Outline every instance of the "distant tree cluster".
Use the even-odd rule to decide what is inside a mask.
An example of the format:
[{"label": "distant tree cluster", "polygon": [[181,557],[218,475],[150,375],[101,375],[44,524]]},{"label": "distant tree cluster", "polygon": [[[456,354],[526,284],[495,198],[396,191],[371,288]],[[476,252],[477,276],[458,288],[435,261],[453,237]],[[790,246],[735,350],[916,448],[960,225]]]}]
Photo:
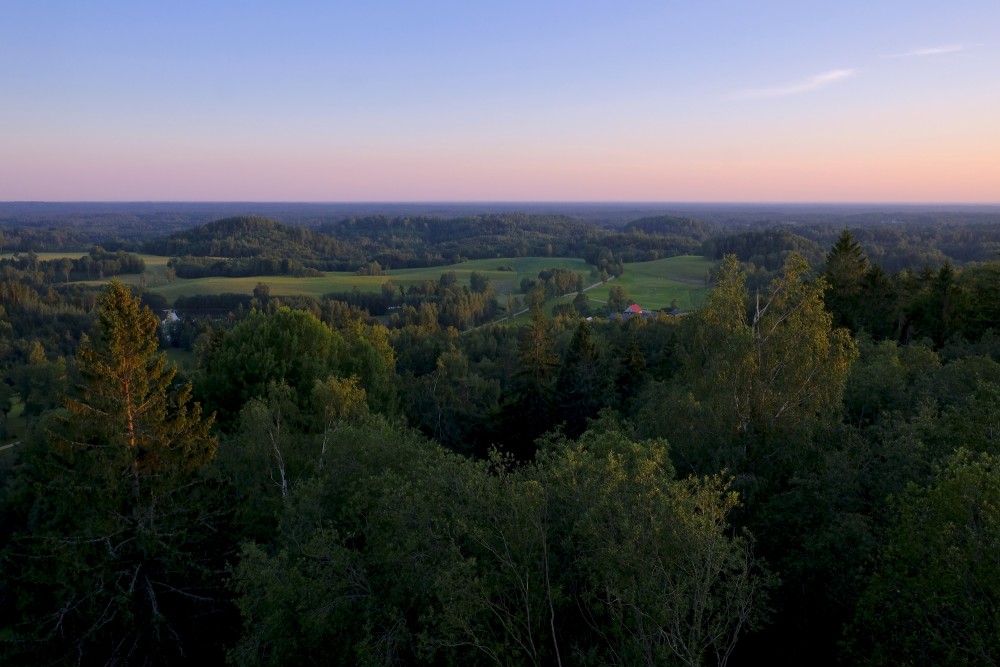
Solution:
[{"label": "distant tree cluster", "polygon": [[100,247],[94,247],[87,254],[75,259],[70,257],[53,260],[43,260],[34,252],[30,251],[24,254],[16,254],[8,258],[0,258],[0,271],[6,266],[22,271],[41,272],[48,283],[58,279],[65,283],[71,280],[94,280],[121,275],[140,274],[145,271],[145,261],[137,255],[123,251],[110,252]]}]

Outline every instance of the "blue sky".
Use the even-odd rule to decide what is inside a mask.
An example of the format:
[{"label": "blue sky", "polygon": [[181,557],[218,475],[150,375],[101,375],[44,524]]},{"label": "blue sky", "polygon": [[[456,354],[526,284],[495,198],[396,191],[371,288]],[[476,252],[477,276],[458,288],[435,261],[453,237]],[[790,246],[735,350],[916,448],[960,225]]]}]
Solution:
[{"label": "blue sky", "polygon": [[421,200],[866,201],[1000,202],[1000,4],[994,1],[688,2],[169,2],[0,2],[0,200],[202,200],[417,201]]}]

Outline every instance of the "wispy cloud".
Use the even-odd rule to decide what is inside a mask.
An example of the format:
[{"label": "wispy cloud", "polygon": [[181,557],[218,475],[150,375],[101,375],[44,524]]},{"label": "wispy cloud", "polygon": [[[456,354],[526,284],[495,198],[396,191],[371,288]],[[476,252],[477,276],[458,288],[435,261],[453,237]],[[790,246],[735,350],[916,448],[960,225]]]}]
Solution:
[{"label": "wispy cloud", "polygon": [[900,53],[883,55],[886,58],[902,58],[925,57],[949,54],[964,51],[967,47],[963,44],[952,44],[918,49]]},{"label": "wispy cloud", "polygon": [[851,77],[855,75],[856,69],[838,69],[819,74],[800,81],[793,82],[777,86],[745,90],[731,95],[730,99],[740,100],[781,97],[806,93],[815,91]]}]

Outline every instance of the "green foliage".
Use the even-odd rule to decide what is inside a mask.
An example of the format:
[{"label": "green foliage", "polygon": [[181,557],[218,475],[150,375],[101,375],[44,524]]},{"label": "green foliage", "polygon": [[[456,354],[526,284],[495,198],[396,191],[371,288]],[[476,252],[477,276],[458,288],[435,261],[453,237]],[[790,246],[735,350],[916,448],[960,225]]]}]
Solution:
[{"label": "green foliage", "polygon": [[830,287],[826,297],[826,306],[834,316],[834,326],[845,327],[854,330],[864,307],[871,307],[862,301],[861,297],[863,280],[868,269],[868,261],[860,245],[854,238],[849,230],[845,229],[840,236],[826,258],[826,269],[824,275]]},{"label": "green foliage", "polygon": [[80,444],[81,431],[88,428],[99,442],[98,447],[110,449],[118,455],[127,454],[133,477],[162,466],[189,471],[199,468],[214,456],[214,443],[207,435],[212,419],[202,419],[200,405],[190,405],[191,386],[173,387],[175,369],[167,366],[166,355],[158,352],[158,320],[149,309],[140,309],[137,300],[122,283],[112,282],[102,300],[98,313],[99,344],[95,346],[85,340],[78,353],[76,367],[83,382],[79,389],[80,396],[68,401],[67,406],[73,418],[74,436],[68,445]]},{"label": "green foliage", "polygon": [[621,314],[630,304],[631,297],[623,286],[616,284],[610,288],[608,295],[608,311],[612,314]]},{"label": "green foliage", "polygon": [[384,327],[364,324],[356,320],[341,321],[338,331],[334,331],[311,313],[282,308],[271,314],[255,312],[223,336],[221,340],[207,350],[202,363],[204,371],[199,387],[200,394],[229,421],[250,398],[265,396],[269,383],[284,383],[294,391],[296,405],[307,406],[316,381],[324,381],[332,375],[344,378],[357,376],[373,409],[393,410],[396,393],[393,352]]},{"label": "green foliage", "polygon": [[532,305],[532,320],[520,330],[518,344],[519,368],[513,387],[513,393],[506,408],[509,412],[516,413],[520,456],[525,457],[530,451],[525,445],[543,432],[549,422],[554,403],[559,355],[555,352],[552,323],[545,318],[539,303]]},{"label": "green foliage", "polygon": [[364,389],[366,403],[372,410],[392,414],[396,413],[397,405],[398,379],[396,372],[396,360],[395,351],[389,340],[389,332],[382,324],[364,322],[360,317],[347,317],[333,323],[335,333],[341,333],[347,346],[347,357],[338,361],[339,365],[335,367],[334,374],[344,378],[356,377],[360,389]]},{"label": "green foliage", "polygon": [[573,300],[572,304],[573,308],[578,315],[582,317],[586,317],[590,315],[590,310],[589,299],[583,291],[577,293]]},{"label": "green foliage", "polygon": [[479,215],[451,218],[423,216],[404,216],[393,218],[378,216],[349,218],[322,226],[324,231],[340,239],[361,243],[376,250],[375,257],[383,266],[406,267],[441,265],[460,258],[480,259],[502,257],[546,256],[553,255],[561,257],[581,256],[586,241],[604,235],[599,227],[562,215],[508,213]]},{"label": "green foliage", "polygon": [[0,258],[0,270],[10,267],[25,271],[38,272],[44,274],[49,282],[53,282],[57,275],[62,282],[69,282],[71,277],[75,280],[92,280],[115,276],[131,274],[142,274],[145,270],[145,262],[143,258],[135,254],[122,251],[110,252],[96,245],[86,254],[75,258],[63,256],[59,253],[40,255],[33,253],[23,256],[16,256],[8,258]]},{"label": "green foliage", "polygon": [[98,292],[73,285],[54,287],[41,272],[17,270],[7,266],[0,273],[0,363],[0,367],[7,369],[14,365],[25,364],[36,341],[41,345],[47,357],[54,358],[72,355],[81,336],[91,326],[93,318],[90,314],[96,301]]},{"label": "green foliage", "polygon": [[[191,229],[175,233],[164,239],[146,242],[146,252],[180,258],[171,263],[179,277],[192,278],[213,275],[263,275],[301,272],[303,265],[340,270],[356,268],[361,264],[363,253],[332,237],[298,226],[289,226],[270,219],[252,216],[244,216],[222,219]],[[341,261],[332,265],[325,259],[335,257]]]},{"label": "green foliage", "polygon": [[[819,644],[834,647],[844,626],[856,616],[858,602],[869,585],[878,555],[899,512],[888,504],[887,497],[902,498],[910,484],[923,487],[934,483],[934,469],[947,464],[957,446],[983,452],[996,452],[996,363],[978,356],[945,362],[927,345],[861,342],[861,356],[853,366],[844,397],[846,426],[831,427],[815,435],[809,445],[810,456],[799,457],[788,483],[764,501],[751,523],[762,553],[783,576],[773,628],[761,642],[782,641],[789,661],[810,660]],[[927,578],[948,576],[929,561],[925,565]],[[896,662],[901,660],[888,654],[871,662]],[[859,653],[841,660],[857,663]],[[858,626],[855,631],[864,637],[866,628]]]},{"label": "green foliage", "polygon": [[157,318],[120,283],[113,281],[101,299],[97,341],[82,345],[75,361],[82,383],[63,414],[50,418],[14,481],[13,514],[21,523],[5,553],[5,569],[14,573],[10,585],[23,616],[15,627],[15,641],[4,648],[22,659],[57,662],[158,663],[179,658],[200,644],[190,616],[210,611],[211,564],[203,546],[205,520],[213,510],[203,501],[198,472],[215,454],[215,439],[208,434],[212,419],[202,417],[198,404],[190,404],[191,386],[173,386],[174,370],[166,367],[165,355],[157,353]]},{"label": "green foliage", "polygon": [[721,479],[675,481],[664,442],[632,443],[614,422],[606,419],[576,443],[551,438],[537,464],[517,469],[501,456],[487,466],[447,454],[379,420],[342,428],[335,436],[326,474],[291,492],[277,545],[244,545],[235,580],[247,632],[232,656],[238,664],[285,664],[309,659],[320,651],[336,664],[553,664],[557,663],[630,664],[637,662],[724,663],[741,630],[760,620],[766,580],[753,563],[747,540],[730,536],[726,518],[737,500]]},{"label": "green foliage", "polygon": [[11,379],[24,407],[22,415],[33,421],[47,411],[58,407],[66,389],[67,370],[65,360],[61,358],[54,361],[48,360],[38,340],[32,342],[28,365],[15,367],[11,373]]},{"label": "green foliage", "polygon": [[665,215],[656,217],[644,218],[630,222],[624,228],[628,231],[639,231],[649,234],[656,234],[672,236],[689,241],[700,242],[707,238],[713,230],[713,226],[701,220],[695,218]]},{"label": "green foliage", "polygon": [[[773,281],[766,292],[750,299],[737,258],[729,254],[719,272],[717,285],[704,307],[684,322],[689,328],[682,344],[683,386],[675,389],[667,411],[673,415],[671,438],[677,448],[678,458],[697,471],[708,471],[726,467],[749,477],[754,484],[785,474],[795,458],[795,448],[817,428],[836,417],[850,367],[857,354],[855,344],[846,330],[831,328],[831,316],[823,308],[824,283],[807,281],[807,265],[801,257],[791,255],[781,276]],[[643,422],[655,428],[655,421],[645,417]]]},{"label": "green foliage", "polygon": [[462,509],[455,492],[468,480],[473,465],[458,457],[448,456],[378,417],[340,426],[330,435],[328,463],[321,478],[295,487],[289,497],[280,532],[273,547],[245,545],[235,579],[247,634],[232,655],[238,664],[284,664],[298,660],[307,662],[322,653],[334,664],[380,664],[413,659],[425,614],[432,613],[434,581],[445,572],[455,550],[448,548],[447,527],[453,511]]},{"label": "green foliage", "polygon": [[965,303],[970,297],[968,292],[957,279],[956,272],[950,262],[946,261],[937,272],[932,273],[929,269],[918,275],[909,272],[897,280],[905,297],[904,311],[906,319],[902,334],[905,340],[924,338],[930,338],[938,348],[951,337],[964,329],[963,316],[967,309]]},{"label": "green foliage", "polygon": [[490,285],[490,279],[481,271],[473,271],[470,275],[470,288],[473,292],[480,293],[486,292]]},{"label": "green foliage", "polygon": [[538,282],[542,285],[547,298],[555,298],[579,291],[583,288],[583,279],[580,274],[572,270],[556,268],[544,270],[538,274]]},{"label": "green foliage", "polygon": [[468,453],[481,452],[492,443],[486,439],[492,431],[501,398],[501,387],[498,379],[486,379],[471,369],[468,357],[452,345],[438,357],[434,371],[409,381],[405,403],[411,422],[440,443],[454,450]]},{"label": "green foliage", "polygon": [[559,369],[556,384],[556,400],[559,415],[565,423],[568,434],[575,437],[579,435],[585,430],[587,420],[595,416],[599,410],[610,402],[607,397],[612,388],[606,379],[604,357],[592,337],[592,328],[586,320],[581,320],[575,330]]},{"label": "green foliage", "polygon": [[[274,278],[174,280],[140,304],[198,291],[243,293],[186,300],[170,343],[199,350],[198,388],[220,408],[222,439],[213,463],[206,421],[156,352],[157,324],[115,286],[101,302],[103,334],[76,348],[97,314],[98,291],[71,281],[89,276],[65,255],[28,253],[0,265],[0,410],[13,405],[11,446],[0,453],[0,661],[17,663],[100,662],[218,660],[225,642],[235,663],[448,664],[688,664],[726,662],[734,638],[770,619],[749,644],[740,641],[740,662],[962,664],[996,662],[995,460],[1000,452],[997,231],[925,222],[883,226],[863,211],[849,218],[807,212],[787,231],[753,220],[716,244],[732,213],[713,214],[718,226],[674,218],[648,219],[614,230],[527,215],[460,219],[370,218],[331,223],[336,243],[287,225],[233,222],[199,230],[207,244],[237,252],[226,270],[274,270]],[[583,322],[578,315],[616,289],[645,307],[705,308],[676,316]],[[237,645],[238,619],[218,617],[221,562],[228,559],[245,624]],[[755,265],[693,257],[664,257],[695,242],[709,252],[730,242]],[[509,315],[523,309],[513,294],[524,277],[529,314],[512,325],[482,326],[505,302]],[[340,262],[349,273],[312,278],[291,277],[306,262]],[[830,248],[820,280],[790,250],[799,248],[821,263],[820,247]],[[398,411],[450,453],[383,416]],[[13,230],[8,237],[19,247],[45,239]],[[167,260],[142,257],[158,281]],[[110,245],[101,262],[133,259]],[[754,553],[782,578],[772,587]],[[616,277],[582,294],[579,279],[591,281]],[[127,374],[115,359],[143,357]],[[634,427],[601,409],[610,407],[634,418]],[[151,398],[132,405],[133,388]],[[388,330],[362,311],[385,317]]]},{"label": "green foliage", "polygon": [[962,303],[963,312],[959,313],[963,336],[971,340],[979,340],[986,331],[1000,327],[1000,300],[994,297],[1000,292],[1000,262],[993,261],[965,266],[958,278],[961,288],[968,296]]},{"label": "green foliage", "polygon": [[785,228],[777,227],[770,229],[746,231],[715,238],[703,245],[704,256],[714,259],[723,259],[728,255],[734,255],[741,261],[760,267],[770,272],[779,271],[793,254],[801,256],[813,262],[818,262],[822,256],[817,243]]},{"label": "green foliage", "polygon": [[916,344],[903,347],[892,341],[872,343],[870,339],[864,339],[861,346],[859,363],[853,366],[845,388],[843,402],[846,421],[861,426],[873,423],[884,413],[894,411],[910,416],[930,397],[928,390],[929,379],[938,374],[941,364],[939,356],[927,346]]},{"label": "green foliage", "polygon": [[552,523],[565,521],[576,553],[571,557],[573,577],[563,590],[575,590],[594,630],[603,636],[607,645],[576,649],[597,659],[600,664],[661,664],[676,661],[684,665],[725,664],[742,630],[761,621],[767,580],[754,564],[748,540],[729,536],[728,516],[737,504],[737,496],[721,476],[675,480],[665,441],[631,442],[623,433],[620,426],[604,417],[575,444],[569,443],[545,451],[535,472],[550,490]]},{"label": "green foliage", "polygon": [[269,315],[255,312],[226,334],[215,348],[208,350],[206,358],[202,360],[204,374],[199,386],[199,393],[228,420],[249,400],[265,395],[269,383],[285,383],[297,393],[297,403],[304,406],[316,380],[327,378],[347,357],[347,346],[342,336],[334,332],[311,314],[286,308]]},{"label": "green foliage", "polygon": [[[946,450],[956,447],[962,447],[976,453],[987,453],[993,456],[1000,456],[1000,386],[998,378],[994,377],[989,380],[980,380],[974,388],[962,393],[968,398],[962,404],[950,406],[944,410],[939,421],[935,423],[935,432],[933,438],[938,444],[939,450]],[[991,364],[994,371],[1000,370],[996,364]],[[969,375],[968,369],[962,369]]]},{"label": "green foliage", "polygon": [[879,570],[862,599],[857,617],[847,636],[852,658],[859,664],[901,664],[974,665],[995,664],[1000,658],[1000,560],[1000,477],[994,457],[958,451],[927,488],[913,485],[894,502],[896,517],[880,561]]}]

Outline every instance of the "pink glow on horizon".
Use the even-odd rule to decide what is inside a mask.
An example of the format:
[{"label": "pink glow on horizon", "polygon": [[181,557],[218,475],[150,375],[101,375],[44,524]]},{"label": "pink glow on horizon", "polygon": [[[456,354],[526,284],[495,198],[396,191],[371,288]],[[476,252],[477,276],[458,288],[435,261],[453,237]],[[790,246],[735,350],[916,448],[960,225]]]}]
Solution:
[{"label": "pink glow on horizon", "polygon": [[906,143],[909,131],[898,134],[867,132],[826,137],[798,129],[778,145],[748,136],[693,137],[667,145],[651,141],[645,150],[598,143],[566,146],[492,145],[466,146],[442,143],[432,152],[415,145],[306,146],[271,147],[222,142],[207,150],[192,144],[99,146],[82,140],[46,146],[13,146],[12,159],[0,162],[0,200],[51,200],[57,191],[61,200],[445,201],[752,201],[827,202],[1000,202],[1000,142],[967,127],[947,129],[923,145]]},{"label": "pink glow on horizon", "polygon": [[44,3],[10,3],[0,27],[0,119],[0,200],[567,201],[1000,202],[1000,52],[995,35],[1000,3],[964,0],[948,3],[774,3],[768,6],[725,0],[720,3],[472,3],[396,3],[390,12],[380,3],[310,3],[293,11],[273,2],[235,10],[226,3],[133,3],[126,11],[112,3],[63,4],[55,13]]}]

